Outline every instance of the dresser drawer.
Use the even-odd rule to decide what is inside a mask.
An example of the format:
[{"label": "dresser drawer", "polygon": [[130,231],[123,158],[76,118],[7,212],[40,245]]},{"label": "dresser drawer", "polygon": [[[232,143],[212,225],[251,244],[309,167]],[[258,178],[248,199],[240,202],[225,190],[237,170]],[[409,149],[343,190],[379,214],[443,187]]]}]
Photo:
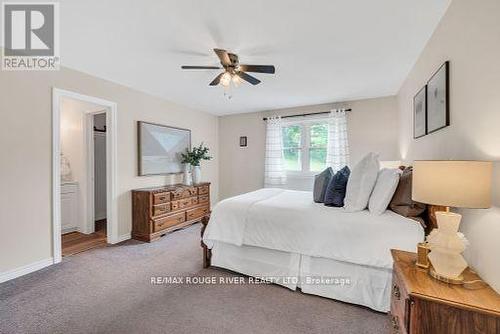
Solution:
[{"label": "dresser drawer", "polygon": [[154,205],[152,208],[152,216],[159,216],[167,213],[171,211],[170,208],[170,203],[164,203],[166,204],[162,204]]},{"label": "dresser drawer", "polygon": [[202,217],[208,214],[209,212],[209,210],[208,206],[206,207],[202,207],[189,210],[186,212],[186,216],[187,220],[191,220]]},{"label": "dresser drawer", "polygon": [[208,194],[209,192],[209,186],[207,185],[203,186],[198,187],[198,193],[199,195]]},{"label": "dresser drawer", "polygon": [[409,319],[410,304],[410,300],[402,282],[395,271],[393,275],[391,295],[391,326],[393,333],[403,334],[407,334],[407,328]]},{"label": "dresser drawer", "polygon": [[196,205],[199,204],[199,198],[197,197],[192,197],[191,199],[191,203],[192,205]]},{"label": "dresser drawer", "polygon": [[173,201],[171,204],[172,210],[177,210],[182,209],[188,207],[192,205],[192,199],[190,198],[180,199],[182,200]]},{"label": "dresser drawer", "polygon": [[202,204],[203,203],[208,203],[209,201],[209,195],[207,194],[203,195],[200,195],[198,198],[198,203]]},{"label": "dresser drawer", "polygon": [[166,203],[170,201],[170,193],[168,192],[163,192],[161,193],[154,193],[153,196],[153,205],[162,204]]},{"label": "dresser drawer", "polygon": [[165,229],[182,223],[186,221],[184,213],[180,213],[178,214],[177,214],[160,219],[155,220],[154,223],[154,232],[157,232]]},{"label": "dresser drawer", "polygon": [[184,187],[177,190],[172,193],[172,199],[177,200],[191,197],[192,196],[196,195],[196,188],[192,187]]}]

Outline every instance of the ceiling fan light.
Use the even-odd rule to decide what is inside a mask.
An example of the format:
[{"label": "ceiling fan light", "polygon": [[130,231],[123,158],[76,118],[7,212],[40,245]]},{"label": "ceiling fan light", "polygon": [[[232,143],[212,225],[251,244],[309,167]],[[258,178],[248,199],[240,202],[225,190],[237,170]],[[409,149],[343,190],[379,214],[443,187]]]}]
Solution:
[{"label": "ceiling fan light", "polygon": [[234,74],[232,77],[232,81],[236,87],[240,85],[242,83],[241,79],[238,75]]},{"label": "ceiling fan light", "polygon": [[221,80],[220,81],[223,86],[227,86],[229,85],[231,81],[231,77],[230,73],[226,72],[225,72],[221,78]]}]

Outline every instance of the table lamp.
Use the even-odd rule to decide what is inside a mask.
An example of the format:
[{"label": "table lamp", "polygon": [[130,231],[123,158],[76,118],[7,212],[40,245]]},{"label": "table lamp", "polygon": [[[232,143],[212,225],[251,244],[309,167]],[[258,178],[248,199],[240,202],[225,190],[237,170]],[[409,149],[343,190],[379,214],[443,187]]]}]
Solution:
[{"label": "table lamp", "polygon": [[446,207],[445,211],[436,211],[436,217],[438,228],[431,231],[427,238],[427,242],[430,250],[428,257],[432,266],[428,273],[435,278],[448,283],[462,284],[463,280],[462,272],[467,268],[467,263],[461,253],[465,250],[466,241],[463,235],[457,234],[461,218],[460,214],[448,211],[450,207],[463,208],[489,208],[491,204],[491,185],[492,163],[484,161],[415,161],[413,168],[413,178],[412,199],[419,202]]}]

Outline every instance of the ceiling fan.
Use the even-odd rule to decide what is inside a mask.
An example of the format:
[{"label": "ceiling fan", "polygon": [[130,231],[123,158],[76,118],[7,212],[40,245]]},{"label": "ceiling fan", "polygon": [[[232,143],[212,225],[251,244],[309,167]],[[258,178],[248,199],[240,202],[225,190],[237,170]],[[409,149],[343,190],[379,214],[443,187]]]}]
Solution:
[{"label": "ceiling fan", "polygon": [[253,76],[248,74],[247,72],[271,74],[275,74],[275,67],[272,65],[249,65],[239,64],[239,60],[238,55],[226,51],[222,49],[213,49],[220,60],[222,67],[214,66],[181,66],[182,69],[224,69],[224,72],[220,73],[209,85],[214,86],[218,85],[219,83],[226,87],[230,85],[231,81],[237,85],[241,82],[241,79],[248,82],[253,85],[258,85],[261,81]]}]

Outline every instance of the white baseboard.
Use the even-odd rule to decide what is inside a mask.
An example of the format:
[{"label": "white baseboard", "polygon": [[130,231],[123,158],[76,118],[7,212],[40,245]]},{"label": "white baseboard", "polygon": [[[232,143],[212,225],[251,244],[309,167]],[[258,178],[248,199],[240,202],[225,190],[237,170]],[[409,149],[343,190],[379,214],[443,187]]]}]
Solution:
[{"label": "white baseboard", "polygon": [[0,273],[0,283],[5,282],[24,275],[28,274],[46,267],[51,265],[55,262],[52,257],[50,258],[44,259],[12,270],[5,272]]},{"label": "white baseboard", "polygon": [[95,215],[94,220],[96,221],[103,220],[107,218],[106,215],[108,213],[104,212],[102,213],[95,213]]},{"label": "white baseboard", "polygon": [[108,241],[109,243],[114,244],[118,243],[131,239],[131,233],[127,233],[117,237],[116,239],[111,241],[111,242]]},{"label": "white baseboard", "polygon": [[71,227],[67,228],[62,228],[61,231],[61,235],[73,232],[78,231],[78,228],[76,227]]}]

